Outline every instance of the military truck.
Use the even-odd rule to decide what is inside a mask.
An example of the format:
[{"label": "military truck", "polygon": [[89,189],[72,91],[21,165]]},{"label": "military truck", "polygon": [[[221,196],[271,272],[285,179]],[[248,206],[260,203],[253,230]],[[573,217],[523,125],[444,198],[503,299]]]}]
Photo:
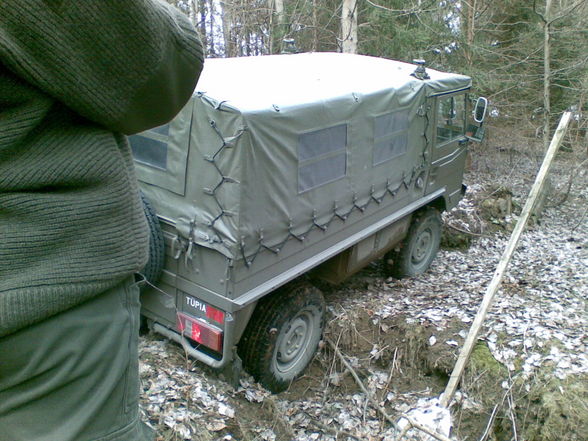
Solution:
[{"label": "military truck", "polygon": [[215,368],[238,367],[239,361],[264,386],[277,393],[302,373],[315,354],[325,321],[325,301],[311,281],[320,279],[337,284],[381,256],[392,262],[391,272],[398,277],[415,275],[426,271],[438,250],[441,230],[440,212],[454,208],[464,193],[462,181],[468,139],[480,133],[487,101],[479,99],[473,114],[478,123],[468,127],[470,77],[426,69],[421,61],[416,65],[373,57],[335,53],[309,53],[229,59],[208,59],[198,85],[190,101],[172,122],[129,138],[152,229],[150,262],[144,271],[149,283],[142,294],[142,313],[153,330],[181,343],[189,355]]}]

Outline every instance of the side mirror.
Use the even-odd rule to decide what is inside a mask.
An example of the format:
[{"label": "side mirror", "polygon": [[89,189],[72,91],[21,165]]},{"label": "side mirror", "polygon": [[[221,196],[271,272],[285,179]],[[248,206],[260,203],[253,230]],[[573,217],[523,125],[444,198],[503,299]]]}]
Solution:
[{"label": "side mirror", "polygon": [[474,109],[474,113],[473,117],[475,122],[477,123],[481,123],[484,121],[487,110],[488,104],[488,100],[484,97],[479,97],[476,101],[476,103]]}]

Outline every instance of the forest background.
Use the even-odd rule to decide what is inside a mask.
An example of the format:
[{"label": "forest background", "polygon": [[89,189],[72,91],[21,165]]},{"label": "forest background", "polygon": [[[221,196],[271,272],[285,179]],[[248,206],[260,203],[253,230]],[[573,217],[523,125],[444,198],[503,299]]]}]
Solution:
[{"label": "forest background", "polygon": [[543,147],[547,145],[561,113],[564,109],[582,110],[588,96],[588,0],[227,0],[167,0],[189,16],[200,31],[208,57],[229,57],[274,54],[292,50],[300,52],[350,52],[411,62],[415,59],[424,59],[430,68],[470,75],[473,79],[476,93],[488,97],[492,105],[493,124],[518,126],[520,134],[543,139]]}]

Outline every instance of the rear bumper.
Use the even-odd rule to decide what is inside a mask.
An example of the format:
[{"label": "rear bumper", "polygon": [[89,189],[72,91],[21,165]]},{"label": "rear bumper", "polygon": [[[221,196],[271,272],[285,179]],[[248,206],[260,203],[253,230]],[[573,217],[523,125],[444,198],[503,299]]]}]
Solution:
[{"label": "rear bumper", "polygon": [[156,322],[153,325],[153,331],[163,335],[168,338],[182,345],[188,355],[212,367],[217,369],[225,367],[233,358],[233,337],[235,333],[235,321],[232,314],[226,313],[225,320],[223,347],[221,358],[217,359],[193,347],[185,336],[176,331],[166,327]]}]

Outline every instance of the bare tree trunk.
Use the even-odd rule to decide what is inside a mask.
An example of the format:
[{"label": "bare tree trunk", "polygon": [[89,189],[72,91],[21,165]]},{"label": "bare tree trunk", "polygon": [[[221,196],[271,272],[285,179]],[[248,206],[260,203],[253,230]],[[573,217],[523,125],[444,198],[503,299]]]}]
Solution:
[{"label": "bare tree trunk", "polygon": [[280,53],[282,46],[282,42],[286,34],[285,18],[284,5],[284,0],[273,0],[274,3],[275,13],[277,20],[277,26],[272,26],[272,35],[270,38],[270,53]]},{"label": "bare tree trunk", "polygon": [[274,54],[276,43],[275,45],[274,30],[275,26],[274,25],[275,20],[274,19],[274,15],[273,11],[275,10],[275,0],[268,0],[269,18],[269,33],[270,31],[269,40],[269,46],[268,48],[269,54]]},{"label": "bare tree trunk", "polygon": [[197,0],[192,0],[190,6],[190,8],[189,17],[193,25],[196,26],[198,25],[198,7]]},{"label": "bare tree trunk", "polygon": [[311,49],[314,52],[316,52],[318,47],[318,25],[319,27],[318,18],[318,7],[317,0],[313,0],[312,9],[312,19],[313,33],[313,37]]},{"label": "bare tree trunk", "polygon": [[278,18],[278,23],[283,25],[284,21],[284,0],[274,0],[275,2],[275,6],[276,14]]},{"label": "bare tree trunk", "polygon": [[[206,23],[206,0],[202,0],[198,1],[194,1],[195,13],[198,17],[198,27],[200,32],[200,36],[202,40],[203,46],[205,50],[205,55],[208,51],[207,50],[209,46],[208,43],[208,39]],[[198,9],[195,8],[198,7]]]},{"label": "bare tree trunk", "polygon": [[472,65],[472,49],[474,41],[475,31],[475,22],[476,4],[476,0],[467,0],[462,3],[462,7],[464,11],[464,27],[465,39],[466,45],[464,54],[468,65]]},{"label": "bare tree trunk", "polygon": [[543,137],[544,149],[548,148],[550,140],[550,124],[551,102],[550,97],[551,75],[551,48],[550,43],[551,35],[552,13],[552,0],[546,0],[544,20],[544,126]]},{"label": "bare tree trunk", "polygon": [[472,45],[474,40],[475,28],[475,20],[476,4],[476,0],[470,0],[471,2],[469,10],[469,15],[468,19],[469,25],[468,30],[467,41],[469,45]]},{"label": "bare tree trunk", "polygon": [[358,32],[357,11],[357,0],[343,0],[342,6],[341,23],[342,52],[347,53],[357,53]]},{"label": "bare tree trunk", "polygon": [[222,12],[222,18],[221,16],[222,24],[224,45],[225,53],[225,57],[231,57],[235,56],[231,30],[232,24],[232,15],[231,10],[226,1],[221,1],[220,4]]},{"label": "bare tree trunk", "polygon": [[209,55],[214,57],[216,55],[215,50],[215,36],[216,32],[215,27],[215,18],[213,0],[204,0],[207,2],[207,6],[209,15],[210,25],[209,27],[210,31],[208,37],[208,47]]}]

